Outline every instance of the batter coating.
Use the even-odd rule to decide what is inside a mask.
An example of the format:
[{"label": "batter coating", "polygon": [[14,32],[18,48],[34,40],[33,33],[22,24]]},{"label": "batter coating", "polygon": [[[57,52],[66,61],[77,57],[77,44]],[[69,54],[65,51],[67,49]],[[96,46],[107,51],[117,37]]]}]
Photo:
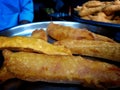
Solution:
[{"label": "batter coating", "polygon": [[73,54],[77,54],[89,56],[102,58],[111,60],[115,61],[120,62],[120,44],[118,43],[114,43],[101,41],[87,40],[69,40],[71,39],[67,40],[69,39],[65,40],[57,41],[53,44],[57,45],[61,46],[60,45],[64,46],[69,49],[70,49]]},{"label": "batter coating", "polygon": [[48,82],[65,83],[74,83],[83,84],[84,86],[93,87],[113,87],[120,86],[120,68],[119,68],[116,66],[106,63],[98,61],[94,61],[85,59],[79,56],[78,56],[52,55],[40,54],[25,52],[18,52],[14,53],[7,50],[4,50],[3,53],[5,59],[5,63],[8,70],[16,76],[14,77],[16,77],[23,80],[32,81],[44,81]]},{"label": "batter coating", "polygon": [[61,46],[56,46],[49,43],[41,39],[34,38],[30,37],[20,36],[16,36],[10,37],[0,36],[0,48],[1,50],[6,49],[6,48],[11,50],[15,50],[19,51],[19,50],[32,52],[43,53],[51,55],[55,54],[53,55],[71,55],[71,51],[70,50],[65,48]]},{"label": "batter coating", "polygon": [[52,37],[52,38],[56,40],[71,39],[82,40],[80,39],[94,40],[103,41],[114,42],[116,42],[111,39],[107,37],[97,34],[94,33],[89,31],[86,29],[81,29],[73,28],[69,26],[65,26],[58,24],[50,23],[47,28],[48,35]]}]

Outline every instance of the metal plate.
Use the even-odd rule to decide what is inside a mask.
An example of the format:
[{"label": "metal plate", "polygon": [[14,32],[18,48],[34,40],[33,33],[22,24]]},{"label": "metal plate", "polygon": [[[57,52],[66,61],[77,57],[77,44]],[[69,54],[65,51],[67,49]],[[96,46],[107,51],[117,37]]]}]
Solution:
[{"label": "metal plate", "polygon": [[[81,86],[83,85],[69,84],[65,84],[61,83],[61,84],[56,83],[40,82],[29,82],[17,79],[12,79],[10,80],[9,80],[5,82],[2,84],[0,84],[0,90],[89,90],[92,88],[88,88]],[[35,29],[39,29],[41,28],[45,30],[46,30],[46,29],[48,25],[51,21],[48,21],[44,22],[40,22],[28,24],[18,26],[11,28],[7,30],[2,31],[1,30],[0,35],[7,36],[14,36],[18,35],[25,36],[30,36],[33,30],[34,31]],[[53,23],[60,24],[66,26],[70,26],[76,28],[86,28],[87,25],[85,24],[80,23],[76,22],[60,21],[53,21]],[[0,59],[3,59],[2,55],[1,57],[0,55]],[[2,63],[1,61],[0,64]],[[112,90],[111,88],[110,90]]]},{"label": "metal plate", "polygon": [[77,22],[67,21],[47,21],[43,22],[39,22],[27,24],[14,27],[6,30],[0,31],[0,35],[9,36],[14,36],[19,35],[26,36],[30,36],[33,30],[43,28],[45,31],[47,27],[50,22],[54,22],[54,23],[63,25],[68,26],[70,26],[76,28],[85,28],[95,33],[99,34],[104,35],[113,39],[119,42],[120,42],[120,38],[119,36],[116,40],[116,36],[119,31],[120,34],[120,29],[116,28],[108,27],[104,27],[96,25],[89,24]]},{"label": "metal plate", "polygon": [[[14,36],[19,35],[26,36],[30,36],[33,30],[34,31],[36,29],[40,29],[41,28],[45,30],[46,30],[47,27],[50,22],[50,21],[46,21],[44,22],[39,22],[27,24],[14,27],[7,30],[2,31],[1,30],[0,35],[7,36]],[[58,24],[65,25],[66,26],[70,26],[76,28],[80,28],[84,25],[76,22],[72,22],[60,21],[51,21],[52,22]]]}]

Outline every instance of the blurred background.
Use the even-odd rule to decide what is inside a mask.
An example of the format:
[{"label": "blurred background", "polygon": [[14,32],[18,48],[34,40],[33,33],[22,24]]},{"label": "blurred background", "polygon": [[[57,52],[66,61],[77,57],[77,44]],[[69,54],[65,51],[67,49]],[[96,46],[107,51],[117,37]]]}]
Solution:
[{"label": "blurred background", "polygon": [[34,4],[34,16],[35,14],[34,18],[34,22],[45,21],[55,20],[53,21],[57,20],[61,20],[74,21],[71,16],[71,12],[72,13],[74,8],[78,5],[81,5],[82,3],[88,1],[86,0],[33,0]]}]

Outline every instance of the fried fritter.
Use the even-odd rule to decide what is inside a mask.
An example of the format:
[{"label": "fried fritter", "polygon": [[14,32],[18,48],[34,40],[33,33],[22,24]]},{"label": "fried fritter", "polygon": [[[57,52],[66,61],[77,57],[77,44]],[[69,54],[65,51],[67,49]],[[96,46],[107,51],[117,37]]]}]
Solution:
[{"label": "fried fritter", "polygon": [[10,72],[14,73],[15,77],[20,79],[34,82],[35,81],[44,81],[48,82],[65,83],[75,83],[82,84],[86,86],[95,87],[113,87],[120,86],[120,68],[111,64],[106,63],[104,62],[88,60],[89,59],[85,59],[79,56],[59,55],[51,55],[41,54],[26,52],[14,52],[14,53],[7,50],[3,50],[3,55],[5,59],[5,63],[7,68]]},{"label": "fried fritter", "polygon": [[103,6],[98,6],[100,7],[88,8],[82,9],[79,14],[79,15],[83,17],[84,16],[90,15],[95,13],[98,12],[103,11],[101,10],[105,7]]},{"label": "fried fritter", "polygon": [[[105,1],[97,0],[98,1],[94,0],[88,0],[88,1],[84,3],[80,6],[76,6],[76,8],[74,8],[74,9],[82,19],[91,20],[101,22],[111,23],[120,24],[120,18],[119,20],[115,20],[114,16],[115,17],[118,16],[119,16],[120,8],[120,0],[111,0],[113,1],[109,0]],[[107,16],[105,17],[101,14],[102,15],[98,14],[101,13],[101,12],[105,14]],[[113,17],[114,18],[107,18],[110,17],[113,16]]]},{"label": "fried fritter", "polygon": [[0,83],[2,83],[9,79],[15,78],[13,74],[7,70],[7,68],[3,65],[0,69]]},{"label": "fried fritter", "polygon": [[110,15],[117,11],[120,11],[120,5],[110,5],[106,7],[105,7],[103,11],[108,15]]},{"label": "fried fritter", "polygon": [[102,6],[104,4],[100,1],[87,1],[89,2],[85,2],[83,5],[83,6],[90,7],[95,7]]},{"label": "fried fritter", "polygon": [[64,26],[59,24],[50,23],[47,28],[48,35],[52,37],[52,38],[56,40],[71,39],[75,39],[79,40],[83,39],[92,40],[98,40],[103,41],[114,42],[116,42],[111,39],[107,37],[93,33],[85,29],[81,29],[73,28],[68,26]]},{"label": "fried fritter", "polygon": [[109,19],[108,18],[112,18],[112,14],[110,17],[109,16],[105,16],[107,15],[103,12],[100,12],[95,15],[89,15],[90,20],[100,21],[100,22],[104,21],[105,22],[110,22],[108,23],[113,22]]},{"label": "fried fritter", "polygon": [[38,30],[37,29],[33,31],[31,37],[41,39],[47,41],[48,39],[47,35],[45,31],[45,30],[42,29]]},{"label": "fried fritter", "polygon": [[14,50],[18,51],[18,50],[34,52],[41,53],[49,54],[50,55],[54,54],[55,56],[55,54],[58,55],[56,54],[61,55],[71,55],[71,54],[70,50],[65,48],[61,46],[56,46],[49,43],[41,39],[31,38],[33,37],[18,36],[10,37],[0,36],[0,49],[2,50],[8,48],[6,49]]},{"label": "fried fritter", "polygon": [[69,49],[70,49],[73,54],[77,54],[89,56],[102,58],[111,60],[115,61],[120,62],[120,44],[118,43],[114,43],[101,41],[87,40],[60,40],[62,41],[57,41],[53,44],[57,45],[61,46],[60,45],[64,46]]}]

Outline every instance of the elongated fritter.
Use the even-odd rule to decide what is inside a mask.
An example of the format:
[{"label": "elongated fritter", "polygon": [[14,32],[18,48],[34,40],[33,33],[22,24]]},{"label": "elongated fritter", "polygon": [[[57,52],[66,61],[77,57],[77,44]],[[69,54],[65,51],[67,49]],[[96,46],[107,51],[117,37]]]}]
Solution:
[{"label": "elongated fritter", "polygon": [[61,45],[64,46],[69,49],[70,49],[73,54],[77,54],[96,57],[107,59],[110,59],[111,60],[120,62],[120,44],[118,43],[114,43],[101,41],[87,40],[60,40],[62,41],[58,41],[53,44],[57,45]]},{"label": "elongated fritter", "polygon": [[0,69],[0,83],[2,83],[9,79],[15,78],[14,75],[10,72],[9,72],[5,66],[2,66]]},{"label": "elongated fritter", "polygon": [[69,49],[71,50],[72,54],[77,54],[89,56],[97,57],[111,60],[120,62],[120,44],[118,43],[114,43],[101,41],[87,40],[70,40],[66,39],[66,40],[57,41],[53,44],[57,45],[61,45],[64,46]]},{"label": "elongated fritter", "polygon": [[75,39],[79,40],[83,39],[94,40],[106,41],[111,42],[116,42],[111,39],[107,37],[93,33],[85,29],[81,29],[73,28],[68,26],[64,26],[59,24],[50,23],[47,28],[48,35],[52,37],[52,38],[56,40],[71,39]]},{"label": "elongated fritter", "polygon": [[51,55],[41,54],[26,52],[14,52],[14,53],[7,50],[4,50],[3,53],[4,59],[5,57],[5,62],[7,69],[15,75],[15,77],[16,77],[23,80],[32,81],[44,81],[48,82],[65,83],[75,83],[82,84],[86,86],[95,87],[115,87],[120,86],[120,68],[117,68],[119,67],[107,63],[96,61],[88,60],[83,58],[79,56],[59,55]]},{"label": "elongated fritter", "polygon": [[43,53],[51,55],[53,54],[56,55],[54,54],[58,55],[56,54],[61,55],[71,55],[71,54],[70,50],[60,46],[56,46],[49,43],[41,39],[38,39],[30,37],[19,36],[9,37],[0,36],[0,47],[1,51],[3,49],[7,49],[5,48],[12,50],[18,50],[27,51],[34,52]]},{"label": "elongated fritter", "polygon": [[48,39],[46,32],[42,29],[38,30],[37,29],[33,31],[31,37],[41,39],[47,41]]}]

